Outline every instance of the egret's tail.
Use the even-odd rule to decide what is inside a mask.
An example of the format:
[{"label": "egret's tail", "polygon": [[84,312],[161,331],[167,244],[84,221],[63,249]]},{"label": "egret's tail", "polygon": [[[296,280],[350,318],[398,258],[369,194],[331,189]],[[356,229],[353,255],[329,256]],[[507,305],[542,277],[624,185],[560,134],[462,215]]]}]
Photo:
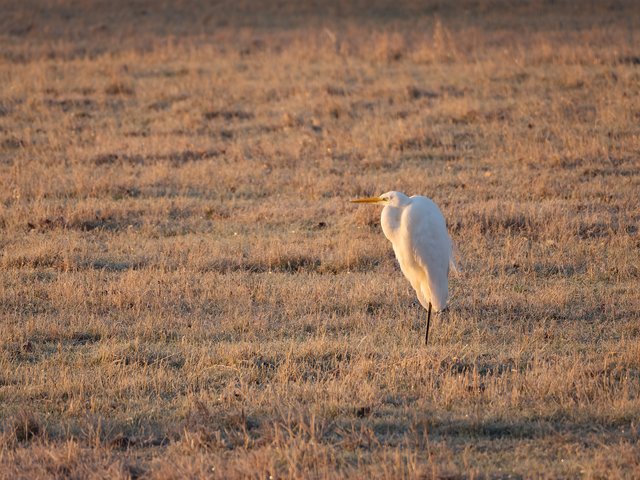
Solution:
[{"label": "egret's tail", "polygon": [[451,271],[455,274],[458,275],[460,274],[460,270],[456,261],[453,256],[450,259],[449,263],[450,271]]},{"label": "egret's tail", "polygon": [[458,275],[461,273],[461,269],[459,265],[459,257],[460,259],[459,251],[456,244],[451,239],[452,251],[449,261],[449,267],[451,272],[452,270],[454,274]]}]

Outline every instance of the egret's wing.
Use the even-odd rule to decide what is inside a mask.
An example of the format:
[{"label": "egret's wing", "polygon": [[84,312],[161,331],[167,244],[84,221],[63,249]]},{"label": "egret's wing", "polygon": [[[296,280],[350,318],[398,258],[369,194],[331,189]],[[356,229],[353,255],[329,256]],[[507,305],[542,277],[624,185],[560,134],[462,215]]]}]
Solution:
[{"label": "egret's wing", "polygon": [[430,200],[423,197],[417,201],[415,196],[414,200],[404,213],[402,225],[406,242],[406,248],[413,257],[414,262],[422,271],[423,277],[419,283],[421,292],[432,304],[437,311],[442,309],[446,306],[448,298],[448,274],[452,258],[452,243],[447,231],[445,221],[437,206]]},{"label": "egret's wing", "polygon": [[398,261],[400,267],[404,275],[410,283],[416,292],[419,302],[427,310],[430,300],[430,294],[422,289],[425,284],[425,272],[423,267],[417,263],[410,244],[405,237],[392,242],[395,255]]}]

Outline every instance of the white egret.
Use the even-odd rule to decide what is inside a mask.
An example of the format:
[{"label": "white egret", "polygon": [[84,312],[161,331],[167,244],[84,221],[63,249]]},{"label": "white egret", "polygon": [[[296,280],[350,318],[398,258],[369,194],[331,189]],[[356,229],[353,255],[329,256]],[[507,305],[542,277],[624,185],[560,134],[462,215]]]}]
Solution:
[{"label": "white egret", "polygon": [[352,203],[362,203],[384,205],[381,215],[381,225],[386,238],[390,241],[402,271],[413,287],[422,306],[428,311],[425,344],[427,344],[432,307],[437,313],[447,307],[448,297],[448,276],[450,267],[456,268],[453,256],[452,242],[447,230],[445,220],[437,205],[430,199],[423,196],[408,196],[399,192],[391,191],[375,197],[352,200]]}]

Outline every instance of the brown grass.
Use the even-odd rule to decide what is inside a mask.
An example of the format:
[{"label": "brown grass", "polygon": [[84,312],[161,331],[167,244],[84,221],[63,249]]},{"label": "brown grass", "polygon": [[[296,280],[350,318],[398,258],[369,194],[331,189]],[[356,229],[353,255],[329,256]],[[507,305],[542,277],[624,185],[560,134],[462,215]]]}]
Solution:
[{"label": "brown grass", "polygon": [[[640,18],[633,2],[544,5],[540,2],[404,2],[235,2],[231,4],[72,2],[4,2],[0,29],[0,478],[149,478],[474,478],[543,477],[630,478],[640,476],[640,304],[638,294],[640,271]],[[347,199],[394,189],[430,196],[442,207],[461,255],[464,274],[452,279],[452,309],[435,319],[430,347],[421,345],[425,319],[380,230],[377,209],[354,208]]]}]

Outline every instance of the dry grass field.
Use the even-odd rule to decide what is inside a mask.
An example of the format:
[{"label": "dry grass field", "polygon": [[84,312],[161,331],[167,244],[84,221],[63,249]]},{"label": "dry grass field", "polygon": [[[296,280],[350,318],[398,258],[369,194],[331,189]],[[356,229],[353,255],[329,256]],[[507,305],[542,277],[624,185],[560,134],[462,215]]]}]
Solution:
[{"label": "dry grass field", "polygon": [[[640,10],[634,1],[588,2],[419,1],[224,2],[5,0],[0,12],[0,478],[610,478],[640,478]],[[394,189],[428,196],[441,206],[459,251],[462,273],[451,279],[451,309],[433,320],[429,347],[423,345],[425,315],[379,227],[379,208],[351,205],[348,199]]]}]

